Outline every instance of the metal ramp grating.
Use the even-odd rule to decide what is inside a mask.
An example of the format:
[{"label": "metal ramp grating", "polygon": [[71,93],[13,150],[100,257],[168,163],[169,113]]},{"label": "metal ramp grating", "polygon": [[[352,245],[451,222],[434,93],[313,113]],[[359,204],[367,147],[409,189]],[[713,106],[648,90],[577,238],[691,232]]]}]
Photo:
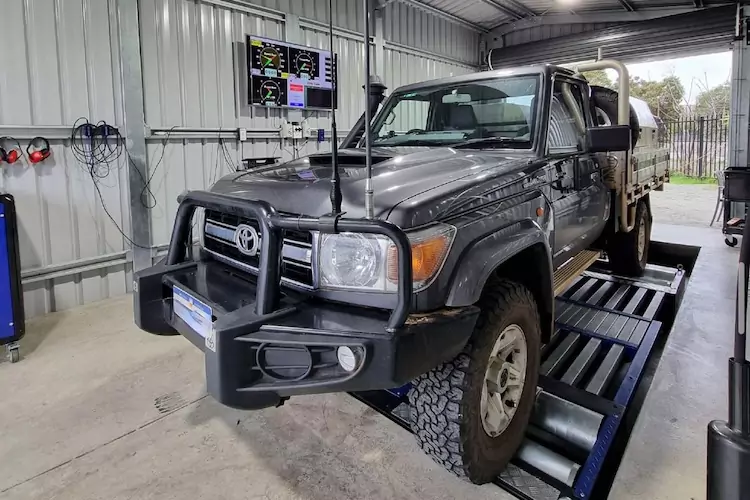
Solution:
[{"label": "metal ramp grating", "polygon": [[[505,471],[495,483],[522,499],[591,498],[594,486],[610,447],[616,436],[623,415],[632,399],[662,325],[655,319],[680,289],[684,275],[683,270],[672,269],[670,283],[659,285],[588,271],[572,280],[567,289],[556,298],[556,330],[551,340],[543,349],[537,405],[525,442],[514,461],[516,467]],[[537,453],[531,456],[523,452],[526,446],[537,447]],[[530,478],[546,483],[549,488],[542,490]],[[533,459],[533,463],[523,461],[526,455]],[[551,407],[548,401],[553,401],[556,406]]]},{"label": "metal ramp grating", "polygon": [[[668,315],[684,285],[684,270],[671,268],[669,283],[643,282],[600,273],[596,270],[582,272],[591,264],[580,260],[577,271],[568,275],[566,288],[556,299],[556,331],[542,351],[538,394],[534,412],[526,437],[513,462],[495,481],[498,486],[524,500],[555,500],[563,498],[590,499],[596,482],[619,428],[623,415],[632,399],[656,340],[662,329],[662,323],[656,320],[665,310]],[[353,395],[408,430],[408,386],[388,391],[370,391]]]}]

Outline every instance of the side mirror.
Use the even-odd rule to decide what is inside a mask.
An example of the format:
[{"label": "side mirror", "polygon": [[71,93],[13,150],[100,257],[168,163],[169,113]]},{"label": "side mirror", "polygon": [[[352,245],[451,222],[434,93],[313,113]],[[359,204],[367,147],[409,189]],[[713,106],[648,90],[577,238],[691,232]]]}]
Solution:
[{"label": "side mirror", "polygon": [[592,127],[586,130],[587,148],[591,152],[626,151],[631,149],[631,131],[629,126],[625,125]]}]

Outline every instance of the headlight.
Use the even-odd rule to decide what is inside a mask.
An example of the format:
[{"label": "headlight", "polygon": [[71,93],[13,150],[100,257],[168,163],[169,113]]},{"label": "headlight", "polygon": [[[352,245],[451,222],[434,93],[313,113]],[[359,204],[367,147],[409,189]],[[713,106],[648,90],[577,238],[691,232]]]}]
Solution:
[{"label": "headlight", "polygon": [[335,235],[325,234],[321,236],[319,257],[320,261],[320,285],[324,288],[339,288],[373,290],[385,291],[386,282],[384,268],[385,253],[389,242],[386,238],[356,233],[343,233]]},{"label": "headlight", "polygon": [[[383,236],[354,233],[342,233],[337,235],[321,234],[319,257],[319,282],[322,289],[349,289],[378,292],[395,292],[398,284],[398,251],[389,239]],[[441,269],[448,254],[455,235],[455,227],[443,224],[434,224],[426,228],[407,233],[412,245],[412,263],[414,290],[418,291],[428,286]]]}]

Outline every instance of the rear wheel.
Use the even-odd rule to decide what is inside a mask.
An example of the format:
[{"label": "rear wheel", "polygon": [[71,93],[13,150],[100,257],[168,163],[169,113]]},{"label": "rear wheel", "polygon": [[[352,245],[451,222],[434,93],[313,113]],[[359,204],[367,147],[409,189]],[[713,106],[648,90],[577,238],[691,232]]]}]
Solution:
[{"label": "rear wheel", "polygon": [[479,304],[482,311],[469,345],[452,361],[442,365],[415,380],[410,395],[412,428],[422,449],[436,461],[459,476],[478,484],[492,481],[507,465],[521,443],[534,403],[538,378],[541,331],[539,314],[533,296],[526,288],[514,282],[497,279],[490,287]]},{"label": "rear wheel", "polygon": [[641,276],[645,270],[648,259],[648,251],[650,246],[651,222],[647,206],[644,200],[639,200],[636,210],[635,225],[629,233],[618,232],[608,241],[607,252],[613,273],[629,276]]}]

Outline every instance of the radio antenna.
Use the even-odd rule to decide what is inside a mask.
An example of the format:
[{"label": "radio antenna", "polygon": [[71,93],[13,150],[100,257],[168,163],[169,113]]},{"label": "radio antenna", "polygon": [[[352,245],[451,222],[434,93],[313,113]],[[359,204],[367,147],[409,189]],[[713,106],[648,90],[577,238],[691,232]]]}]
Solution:
[{"label": "radio antenna", "polygon": [[364,40],[365,80],[364,88],[365,94],[365,119],[364,130],[366,154],[366,172],[365,195],[365,214],[367,219],[374,219],[374,204],[372,182],[372,161],[371,138],[371,112],[369,104],[370,94],[370,67],[371,63],[370,48],[370,4],[369,0],[363,0],[364,8]]},{"label": "radio antenna", "polygon": [[331,105],[331,129],[332,163],[331,186],[330,198],[332,207],[332,214],[337,215],[341,213],[342,195],[341,191],[338,158],[337,130],[336,117],[337,91],[338,82],[337,73],[337,56],[334,50],[333,15],[333,0],[329,0],[329,41],[331,54],[332,74],[332,81],[333,85]]}]

